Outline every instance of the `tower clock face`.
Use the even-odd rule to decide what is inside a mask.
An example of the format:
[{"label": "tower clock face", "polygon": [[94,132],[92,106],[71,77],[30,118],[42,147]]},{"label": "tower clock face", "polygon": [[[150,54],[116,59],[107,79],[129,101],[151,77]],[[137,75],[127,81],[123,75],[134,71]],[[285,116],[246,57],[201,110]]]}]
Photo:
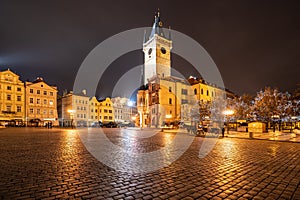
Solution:
[{"label": "tower clock face", "polygon": [[161,47],[161,52],[164,54],[166,54],[166,49],[163,47]]},{"label": "tower clock face", "polygon": [[151,47],[148,51],[149,56],[152,52],[152,48]]}]

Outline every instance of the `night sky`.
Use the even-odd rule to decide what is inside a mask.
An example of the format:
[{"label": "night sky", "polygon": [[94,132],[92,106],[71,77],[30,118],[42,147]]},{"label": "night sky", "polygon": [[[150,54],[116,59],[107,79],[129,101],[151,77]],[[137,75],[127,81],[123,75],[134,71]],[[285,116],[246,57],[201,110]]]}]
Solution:
[{"label": "night sky", "polygon": [[[181,32],[193,38],[206,49],[217,65],[222,75],[226,87],[239,95],[246,93],[254,94],[266,86],[276,87],[283,91],[293,91],[300,80],[300,24],[299,5],[298,1],[266,1],[262,0],[236,1],[167,1],[97,1],[32,1],[28,0],[24,1],[0,0],[0,71],[8,68],[20,75],[22,80],[28,80],[32,81],[37,77],[42,77],[50,84],[57,85],[61,93],[65,89],[72,90],[76,73],[82,62],[89,52],[102,41],[115,34],[133,28],[152,26],[155,12],[160,8],[161,18],[165,26]],[[112,88],[120,76],[132,67],[143,63],[143,51],[135,51],[122,56],[109,67],[109,75],[100,80],[98,93],[99,97],[109,96]],[[193,69],[188,69],[189,64],[175,55],[172,55],[172,66],[177,69],[185,68],[186,76],[193,75]]]}]

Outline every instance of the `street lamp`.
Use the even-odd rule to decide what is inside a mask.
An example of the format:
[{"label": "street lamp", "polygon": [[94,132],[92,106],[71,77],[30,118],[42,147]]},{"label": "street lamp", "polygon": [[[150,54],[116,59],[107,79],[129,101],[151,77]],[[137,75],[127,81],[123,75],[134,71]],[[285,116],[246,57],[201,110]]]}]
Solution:
[{"label": "street lamp", "polygon": [[228,109],[224,111],[223,110],[223,114],[224,114],[226,119],[225,119],[227,126],[227,134],[229,134],[229,121],[228,116],[235,114],[234,113],[234,111],[229,109]]},{"label": "street lamp", "polygon": [[166,118],[168,119],[172,118],[172,115],[170,114],[166,114]]},{"label": "street lamp", "polygon": [[74,114],[74,113],[77,111],[69,109],[67,112],[69,113],[71,121],[71,127],[73,130],[73,126]]}]

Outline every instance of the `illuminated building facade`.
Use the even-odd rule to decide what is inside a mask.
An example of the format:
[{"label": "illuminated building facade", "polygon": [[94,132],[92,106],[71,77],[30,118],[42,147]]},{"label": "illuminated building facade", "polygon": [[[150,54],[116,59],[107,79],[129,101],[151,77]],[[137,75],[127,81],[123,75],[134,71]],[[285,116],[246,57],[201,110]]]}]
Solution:
[{"label": "illuminated building facade", "polygon": [[191,111],[200,101],[211,102],[218,96],[225,98],[224,90],[213,85],[207,83],[203,80],[201,81],[194,78],[187,80],[177,77],[171,75],[171,55],[172,43],[170,35],[163,32],[161,19],[159,12],[155,17],[154,23],[149,37],[147,38],[145,33],[143,47],[144,57],[143,82],[144,86],[140,88],[137,94],[137,107],[139,115],[140,127],[159,127],[164,124],[168,124],[176,122],[180,122],[191,121],[192,116]]},{"label": "illuminated building facade", "polygon": [[135,105],[132,104],[134,103],[129,100],[131,99],[126,98],[116,97],[111,99],[113,104],[115,120],[115,122],[125,124],[125,125],[130,123],[134,121],[137,113],[137,109]]},{"label": "illuminated building facade", "polygon": [[7,69],[7,70],[0,72],[0,121],[1,125],[9,125],[13,126],[17,125],[21,125],[25,124],[25,90],[24,83],[20,80],[18,75]]},{"label": "illuminated building facade", "polygon": [[75,94],[71,91],[68,93],[64,92],[63,96],[58,99],[59,109],[59,116],[60,126],[69,127],[87,127],[88,125],[89,113],[89,98],[86,94],[86,92],[84,89],[81,93]]},{"label": "illuminated building facade", "polygon": [[106,98],[102,100],[97,100],[97,98],[96,97],[92,97],[89,102],[89,126],[93,126],[98,124],[100,122],[104,123],[113,122],[115,121],[114,111],[113,104],[110,98]]},{"label": "illuminated building facade", "polygon": [[57,87],[48,85],[42,78],[38,78],[32,82],[26,82],[26,119],[27,125],[31,125],[40,126],[46,125],[46,123],[50,123],[54,126],[58,125],[57,102]]}]

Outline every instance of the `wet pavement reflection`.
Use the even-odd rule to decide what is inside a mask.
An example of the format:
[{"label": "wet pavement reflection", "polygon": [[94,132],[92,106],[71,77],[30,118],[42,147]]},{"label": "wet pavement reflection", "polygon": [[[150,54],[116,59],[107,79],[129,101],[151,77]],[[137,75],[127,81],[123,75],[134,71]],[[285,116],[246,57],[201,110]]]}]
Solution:
[{"label": "wet pavement reflection", "polygon": [[[203,158],[199,158],[199,151],[205,140],[210,140],[211,138],[192,137],[183,133],[168,133],[158,132],[154,134],[147,130],[104,129],[104,134],[111,143],[126,152],[128,156],[116,161],[121,169],[126,169],[126,163],[134,162],[138,164],[130,167],[140,168],[145,165],[155,165],[159,162],[169,164],[155,171],[144,173],[129,173],[125,171],[114,170],[98,160],[89,152],[82,139],[92,139],[97,138],[97,130],[93,130],[89,138],[87,132],[80,134],[81,130],[29,128],[0,129],[0,199],[64,199],[68,198],[83,199],[181,199],[185,198],[196,199],[300,199],[300,145],[295,143],[227,138],[219,139],[213,149]],[[150,153],[163,149],[165,147],[169,148],[155,155],[163,155],[162,160],[157,159],[157,163],[140,163],[133,160],[135,154]],[[183,153],[176,161],[173,154],[183,149]],[[184,151],[183,145],[189,144],[181,141],[191,141],[186,138],[192,138],[190,146]],[[104,143],[100,150],[113,154]],[[172,146],[176,137],[179,148]]]}]

